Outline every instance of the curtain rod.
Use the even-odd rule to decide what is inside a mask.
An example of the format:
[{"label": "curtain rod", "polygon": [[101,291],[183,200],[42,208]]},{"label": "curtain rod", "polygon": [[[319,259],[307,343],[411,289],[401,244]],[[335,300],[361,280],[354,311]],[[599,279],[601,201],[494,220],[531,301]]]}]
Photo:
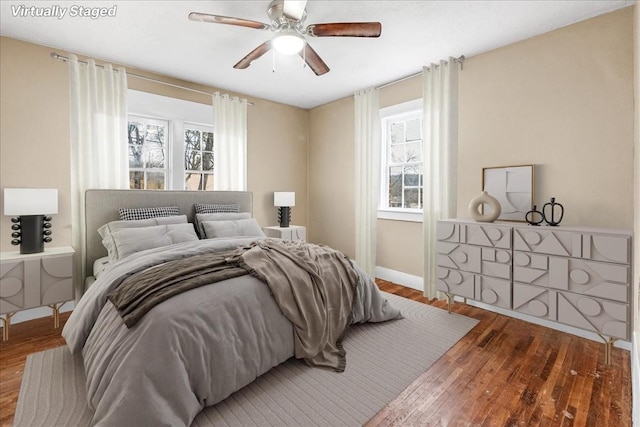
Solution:
[{"label": "curtain rod", "polygon": [[[167,82],[149,77],[144,76],[127,71],[126,72],[127,75],[141,79],[181,89],[212,96],[213,94],[209,92],[191,88]],[[50,56],[54,59],[57,59],[66,62],[70,59],[55,52],[51,52]],[[252,102],[247,101],[247,105],[253,106],[256,105]],[[78,60],[79,63],[87,64],[87,61]],[[97,64],[95,65],[101,68],[105,68],[101,65]]]},{"label": "curtain rod", "polygon": [[[380,89],[409,79],[418,76],[422,74],[422,71],[416,73],[400,78],[396,80],[385,83],[379,86],[376,86],[375,89]],[[461,57],[455,58],[454,57],[453,61],[460,64],[461,70],[462,72],[463,68],[463,63],[465,59],[464,55],[459,56]]]}]

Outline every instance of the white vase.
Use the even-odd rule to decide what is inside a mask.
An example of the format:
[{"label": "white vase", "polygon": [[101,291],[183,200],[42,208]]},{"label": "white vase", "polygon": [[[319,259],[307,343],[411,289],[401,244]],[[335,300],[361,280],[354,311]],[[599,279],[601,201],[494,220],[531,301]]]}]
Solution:
[{"label": "white vase", "polygon": [[[469,204],[469,210],[472,217],[475,221],[482,222],[493,222],[501,215],[501,206],[498,200],[490,195],[486,191],[482,191],[482,193],[471,200]],[[479,209],[483,204],[487,204],[489,207],[489,212],[481,213]]]}]

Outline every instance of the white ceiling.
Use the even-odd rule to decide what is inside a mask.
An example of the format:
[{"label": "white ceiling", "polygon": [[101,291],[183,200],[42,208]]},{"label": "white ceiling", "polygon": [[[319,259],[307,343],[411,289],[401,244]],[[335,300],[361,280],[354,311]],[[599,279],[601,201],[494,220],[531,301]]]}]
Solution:
[{"label": "white ceiling", "polygon": [[[235,63],[271,36],[270,32],[233,26],[190,21],[186,18],[191,11],[249,19],[269,23],[267,15],[268,0],[238,1],[2,1],[0,5],[0,31],[2,35],[133,67],[303,108],[311,108],[352,94],[357,90],[386,83],[419,72],[422,66],[448,57],[471,56],[633,4],[633,0],[590,1],[586,0],[446,1],[334,1],[308,0],[306,24],[330,22],[376,21],[383,23],[381,38],[307,38],[332,71],[318,78],[308,67],[303,69],[301,57],[266,54],[245,70],[232,69]],[[94,19],[66,16],[62,19],[13,15],[12,7],[19,5],[42,7],[53,6],[117,7],[116,16]],[[275,59],[275,74],[271,69]]]}]

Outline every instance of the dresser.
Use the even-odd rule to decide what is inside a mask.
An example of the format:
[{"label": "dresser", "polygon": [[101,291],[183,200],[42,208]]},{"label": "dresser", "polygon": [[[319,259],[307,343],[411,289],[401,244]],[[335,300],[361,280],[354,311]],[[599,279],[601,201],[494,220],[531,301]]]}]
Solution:
[{"label": "dresser", "polygon": [[1,318],[3,325],[3,342],[8,339],[11,318],[15,312],[22,310],[43,306],[50,306],[53,311],[54,328],[59,328],[59,308],[63,303],[74,299],[73,282],[73,260],[74,250],[70,247],[60,247],[56,248],[48,248],[43,252],[31,254],[21,254],[17,252],[0,252],[0,313],[6,317]]},{"label": "dresser", "polygon": [[607,343],[607,359],[609,359],[611,344],[617,339],[630,341],[631,327],[632,230],[580,227],[535,227],[527,224],[499,223],[478,223],[471,220],[442,220],[437,224],[438,275],[437,288],[448,296],[450,306],[455,295],[598,334]]}]

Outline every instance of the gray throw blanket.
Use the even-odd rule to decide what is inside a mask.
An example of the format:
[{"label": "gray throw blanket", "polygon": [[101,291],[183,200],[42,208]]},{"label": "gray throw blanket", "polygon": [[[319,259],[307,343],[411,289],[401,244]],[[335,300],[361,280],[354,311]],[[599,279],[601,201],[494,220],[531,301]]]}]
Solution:
[{"label": "gray throw blanket", "polygon": [[128,328],[133,326],[150,310],[158,304],[176,295],[201,286],[244,275],[249,274],[248,269],[227,263],[226,258],[237,251],[216,252],[193,256],[164,263],[149,269],[143,270],[128,277],[113,291],[106,298],[114,305]]},{"label": "gray throw blanket", "polygon": [[236,257],[232,261],[250,268],[253,274],[267,284],[284,315],[294,326],[294,341],[295,357],[304,359],[308,365],[333,368],[338,372],[344,371],[346,362],[341,342],[348,326],[351,322],[358,275],[350,260],[340,252],[325,246],[296,241],[285,241],[273,239],[266,239],[255,242],[248,247],[239,249]]}]

